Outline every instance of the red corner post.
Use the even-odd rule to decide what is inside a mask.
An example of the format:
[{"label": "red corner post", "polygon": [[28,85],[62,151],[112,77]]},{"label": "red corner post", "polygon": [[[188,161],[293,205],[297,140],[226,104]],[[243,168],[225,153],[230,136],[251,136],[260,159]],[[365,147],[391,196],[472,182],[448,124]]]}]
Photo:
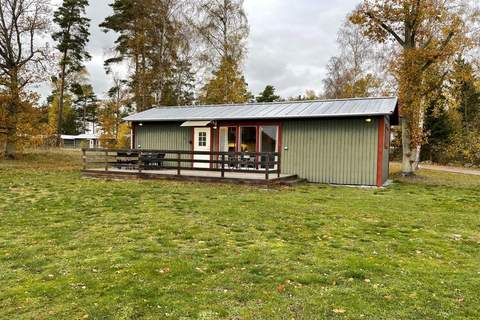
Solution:
[{"label": "red corner post", "polygon": [[382,187],[383,185],[383,159],[384,155],[385,135],[385,119],[386,118],[382,117],[378,119],[378,148],[377,169],[377,187]]}]

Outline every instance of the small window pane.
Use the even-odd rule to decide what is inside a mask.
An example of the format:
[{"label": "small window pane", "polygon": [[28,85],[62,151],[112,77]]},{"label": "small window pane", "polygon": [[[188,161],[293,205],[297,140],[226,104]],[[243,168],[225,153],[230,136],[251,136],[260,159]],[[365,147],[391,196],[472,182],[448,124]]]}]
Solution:
[{"label": "small window pane", "polygon": [[198,146],[203,147],[205,147],[207,144],[207,136],[206,132],[199,132],[198,137]]},{"label": "small window pane", "polygon": [[277,150],[277,140],[278,128],[275,126],[262,126],[261,129],[261,152],[276,152]]},{"label": "small window pane", "polygon": [[256,143],[257,145],[256,136],[256,127],[241,127],[241,140],[240,151],[243,152],[256,152]]},{"label": "small window pane", "polygon": [[234,152],[236,151],[237,139],[236,127],[222,127],[220,130],[220,151],[225,152]]}]

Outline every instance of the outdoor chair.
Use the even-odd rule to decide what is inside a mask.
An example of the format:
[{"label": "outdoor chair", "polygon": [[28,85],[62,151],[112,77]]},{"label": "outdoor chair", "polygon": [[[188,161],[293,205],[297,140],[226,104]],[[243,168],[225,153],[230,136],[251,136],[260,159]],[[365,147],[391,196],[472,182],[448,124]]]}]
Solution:
[{"label": "outdoor chair", "polygon": [[163,163],[165,159],[165,154],[161,153],[144,153],[146,154],[142,154],[140,158],[141,164],[143,170],[154,170],[163,168]]}]

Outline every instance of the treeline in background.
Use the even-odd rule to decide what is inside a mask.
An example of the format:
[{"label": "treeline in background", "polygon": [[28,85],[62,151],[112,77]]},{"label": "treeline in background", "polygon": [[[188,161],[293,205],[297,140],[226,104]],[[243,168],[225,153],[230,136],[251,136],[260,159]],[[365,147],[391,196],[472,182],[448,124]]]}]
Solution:
[{"label": "treeline in background", "polygon": [[[282,97],[277,94],[274,84],[266,84],[263,92],[252,94],[244,77],[243,70],[250,27],[242,0],[114,0],[110,5],[114,12],[100,24],[102,30],[117,35],[110,57],[103,62],[114,86],[107,92],[95,92],[85,66],[90,57],[88,50],[90,20],[86,13],[89,0],[63,0],[59,7],[53,8],[49,0],[0,0],[1,7],[0,24],[0,154],[14,158],[18,149],[62,145],[61,134],[99,133],[102,147],[129,147],[130,128],[121,119],[132,112],[143,111],[152,107],[203,104],[222,104],[295,100],[334,99],[394,95],[399,97],[402,122],[395,135],[394,152],[403,162],[403,173],[412,173],[419,161],[480,165],[480,74],[478,12],[476,1],[402,0],[365,0],[352,12],[347,15],[337,37],[338,54],[329,60],[322,89],[309,90],[297,97]],[[45,102],[34,92],[34,86],[46,82],[51,84],[51,93]]]}]

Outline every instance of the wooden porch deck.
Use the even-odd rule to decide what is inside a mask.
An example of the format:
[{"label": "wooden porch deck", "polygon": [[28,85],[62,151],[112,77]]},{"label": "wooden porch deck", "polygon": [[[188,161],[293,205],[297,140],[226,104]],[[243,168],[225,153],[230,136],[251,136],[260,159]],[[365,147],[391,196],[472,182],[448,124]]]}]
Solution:
[{"label": "wooden porch deck", "polygon": [[276,152],[258,153],[234,152],[201,152],[170,150],[139,150],[83,149],[83,168],[82,172],[84,176],[111,179],[161,179],[235,183],[258,184],[268,185],[274,184],[292,185],[303,181],[295,175],[281,173],[281,154]]},{"label": "wooden porch deck", "polygon": [[139,172],[134,170],[111,168],[107,171],[101,167],[95,169],[90,169],[82,170],[82,174],[87,177],[110,179],[153,179],[176,180],[207,182],[217,182],[241,184],[247,184],[266,185],[271,184],[290,185],[302,182],[296,175],[280,174],[280,178],[276,175],[266,180],[265,174],[261,173],[235,172],[225,172],[222,178],[219,171],[203,171],[183,169],[179,176],[176,170],[171,169],[155,170],[151,170]]}]

